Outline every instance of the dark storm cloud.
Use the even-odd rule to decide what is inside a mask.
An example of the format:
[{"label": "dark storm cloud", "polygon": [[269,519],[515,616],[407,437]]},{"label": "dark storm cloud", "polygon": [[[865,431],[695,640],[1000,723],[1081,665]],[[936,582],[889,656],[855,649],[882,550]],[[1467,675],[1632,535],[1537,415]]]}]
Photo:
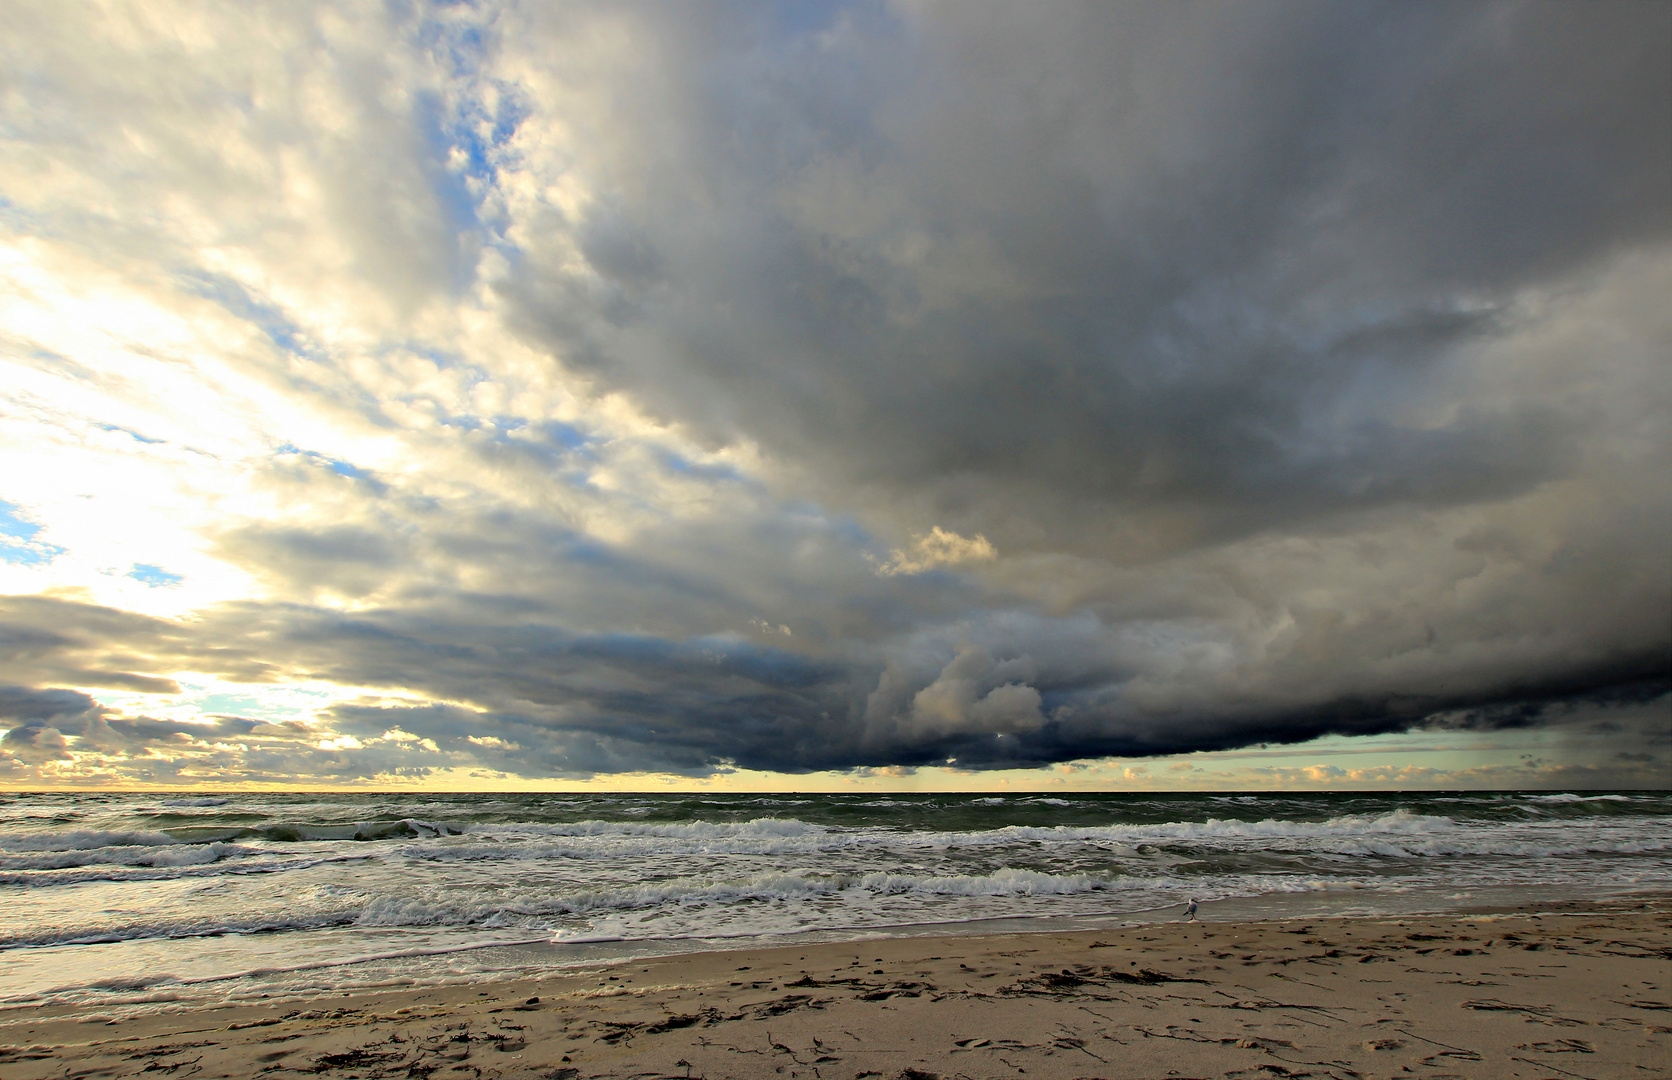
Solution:
[{"label": "dark storm cloud", "polygon": [[87,713],[102,711],[102,707],[87,694],[65,689],[33,689],[15,686],[0,686],[0,720],[49,722],[62,718],[75,718]]},{"label": "dark storm cloud", "polygon": [[36,686],[55,683],[152,693],[175,693],[180,689],[174,679],[150,673],[161,667],[169,670],[190,669],[212,672],[232,680],[264,682],[272,670],[248,648],[224,644],[234,638],[204,640],[190,625],[106,607],[45,596],[0,596],[0,680]]},{"label": "dark storm cloud", "polygon": [[[630,635],[578,636],[545,623],[492,628],[395,611],[344,614],[294,606],[230,605],[201,613],[188,632],[155,619],[147,642],[171,641],[179,652],[152,660],[164,671],[189,658],[201,670],[216,652],[203,644],[234,633],[251,637],[288,676],[380,687],[466,705],[335,705],[320,716],[323,732],[383,743],[374,749],[293,750],[271,744],[305,734],[237,717],[218,717],[208,724],[112,716],[65,691],[12,692],[18,723],[4,744],[26,761],[65,755],[66,736],[81,740],[76,748],[132,757],[179,738],[248,740],[266,744],[226,758],[238,775],[365,776],[377,771],[472,764],[522,776],[570,776],[645,770],[703,774],[724,766],[795,771],[873,765],[955,763],[973,768],[1031,765],[1102,755],[1142,756],[1301,741],[1329,733],[1370,734],[1407,729],[1420,723],[1477,730],[1540,723],[1555,704],[1654,700],[1669,689],[1656,656],[1622,662],[1605,687],[1569,687],[1566,700],[1504,701],[1502,686],[1487,695],[1438,693],[1343,697],[1316,706],[1203,706],[1183,716],[1135,711],[1066,669],[966,648],[924,688],[895,670],[903,702],[885,701],[891,675],[866,662],[822,662],[733,639],[695,639],[681,643]],[[83,604],[36,601],[18,615],[114,629],[116,641],[81,640],[79,652],[128,654],[138,622],[115,625]],[[962,707],[936,707],[935,693],[966,694]]]},{"label": "dark storm cloud", "polygon": [[[1643,388],[1670,343],[1655,301],[1602,277],[1623,259],[1663,257],[1672,229],[1672,9],[1648,4],[1058,4],[1048,10],[967,3],[840,10],[816,34],[790,40],[738,9],[633,10],[636,51],[598,124],[615,134],[584,162],[607,197],[589,218],[532,231],[527,260],[502,286],[527,332],[565,364],[715,441],[755,440],[791,490],[812,490],[895,536],[939,523],[992,539],[1008,559],[984,578],[994,591],[984,614],[918,628],[863,664],[868,720],[832,729],[833,760],[1052,760],[1092,754],[1142,754],[1401,729],[1434,712],[1537,716],[1552,696],[1665,680],[1667,502],[1646,477],[1668,460],[1645,401],[1613,387],[1584,402],[1568,391],[1587,376]],[[970,641],[1036,666],[1009,720],[984,703],[1007,682],[953,672]],[[1604,298],[1612,313],[1561,331],[1550,302],[1579,294]],[[571,231],[588,269],[544,257]],[[1616,429],[1644,432],[1631,450],[1603,449]]]},{"label": "dark storm cloud", "polygon": [[505,284],[530,331],[566,362],[714,439],[748,437],[844,490],[1017,546],[1105,553],[1112,520],[1138,556],[1385,504],[1439,505],[1513,495],[1572,467],[1573,422],[1540,406],[1464,410],[1438,424],[1401,422],[1399,404],[1430,397],[1452,350],[1511,330],[1515,291],[1563,280],[1625,248],[1661,245],[1672,231],[1668,8],[1650,4],[1167,4],[1054,5],[1049,11],[998,4],[924,5],[892,20],[864,6],[847,12],[821,37],[777,42],[741,8],[641,11],[642,69],[608,118],[616,137],[591,161],[611,199],[576,230],[593,278],[542,264],[536,244],[527,270]]}]

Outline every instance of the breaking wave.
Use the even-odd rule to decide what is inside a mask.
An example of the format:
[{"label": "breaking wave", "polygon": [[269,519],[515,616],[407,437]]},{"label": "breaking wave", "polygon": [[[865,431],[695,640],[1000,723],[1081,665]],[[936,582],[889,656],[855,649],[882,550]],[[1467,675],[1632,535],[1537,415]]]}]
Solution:
[{"label": "breaking wave", "polygon": [[53,870],[102,864],[145,867],[184,866],[216,862],[222,859],[256,854],[254,849],[238,845],[216,842],[200,845],[170,844],[117,845],[70,849],[48,849],[36,854],[0,853],[0,870]]}]

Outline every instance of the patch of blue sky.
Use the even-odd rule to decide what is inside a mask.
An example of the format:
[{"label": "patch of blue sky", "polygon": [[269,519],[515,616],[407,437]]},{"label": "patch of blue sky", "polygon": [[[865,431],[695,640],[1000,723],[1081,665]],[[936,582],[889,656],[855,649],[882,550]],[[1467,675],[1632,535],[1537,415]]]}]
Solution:
[{"label": "patch of blue sky", "polygon": [[[414,118],[426,147],[426,172],[438,206],[454,238],[472,234],[477,243],[497,251],[514,264],[520,253],[505,234],[510,222],[497,201],[489,199],[498,182],[499,167],[515,154],[504,146],[527,110],[500,108],[498,116],[490,116],[485,110],[467,105],[462,112],[449,111],[448,104],[435,94],[419,99]],[[462,291],[475,282],[477,259],[468,253],[469,246],[454,239],[450,275],[454,291]]]},{"label": "patch of blue sky", "polygon": [[513,83],[498,82],[496,86],[498,100],[489,134],[490,143],[498,153],[503,154],[520,125],[534,110],[519,88]]},{"label": "patch of blue sky", "polygon": [[214,302],[230,313],[254,325],[277,346],[285,351],[296,355],[316,357],[318,352],[301,328],[278,305],[254,295],[241,283],[229,277],[194,268],[177,272],[176,279],[186,293]]},{"label": "patch of blue sky", "polygon": [[25,541],[31,540],[39,531],[41,526],[23,517],[20,512],[20,508],[9,502],[0,501],[0,534],[9,538]]},{"label": "patch of blue sky", "polygon": [[475,432],[484,428],[484,423],[480,418],[467,414],[453,414],[449,413],[438,418],[438,422],[441,426]]},{"label": "patch of blue sky", "polygon": [[[428,20],[419,28],[418,38],[434,58],[452,74],[462,92],[448,97],[430,93],[417,100],[416,116],[435,161],[446,175],[489,182],[495,173],[491,152],[499,127],[485,109],[479,93],[471,93],[480,74],[486,49],[478,27],[453,20]],[[466,186],[456,189],[462,200],[448,203],[458,221],[476,221],[478,201]]]},{"label": "patch of blue sky", "polygon": [[595,493],[603,492],[590,472],[579,469],[564,470],[556,475],[556,479],[576,490]]},{"label": "patch of blue sky", "polygon": [[124,434],[139,442],[152,445],[163,444],[166,440],[146,436],[128,428],[112,424],[100,423],[93,426],[108,432]]},{"label": "patch of blue sky", "polygon": [[490,220],[499,216],[488,211],[487,194],[497,182],[499,168],[517,157],[512,138],[521,122],[533,111],[514,83],[483,79],[488,48],[478,23],[458,17],[458,8],[474,9],[474,4],[455,4],[441,10],[440,17],[424,18],[415,30],[416,39],[442,69],[449,71],[456,89],[450,94],[419,100],[416,117],[429,148],[436,194],[458,229],[476,228],[482,242],[511,254],[514,248],[503,235],[508,221]]},{"label": "patch of blue sky", "polygon": [[721,464],[707,464],[694,462],[665,447],[657,449],[657,456],[665,468],[674,473],[714,482],[745,483],[746,477],[733,466]]},{"label": "patch of blue sky", "polygon": [[184,580],[184,576],[166,571],[156,565],[135,563],[126,576],[153,588],[172,586]]},{"label": "patch of blue sky", "polygon": [[[502,156],[519,124],[532,112],[516,84],[499,80],[484,83],[481,78],[487,50],[480,28],[464,22],[430,20],[419,32],[419,39],[430,52],[457,79],[476,92],[459,94],[452,99],[452,116],[447,126],[463,153],[465,175],[480,179],[490,177],[495,171],[494,159]],[[491,112],[485,105],[489,95],[495,104]],[[492,95],[480,92],[491,87]]]},{"label": "patch of blue sky", "polygon": [[548,468],[556,470],[559,477],[570,483],[590,482],[585,466],[597,458],[593,448],[597,440],[581,429],[556,421],[531,422],[494,416],[487,424],[474,425],[472,429],[480,432],[485,439],[503,452],[533,460]]},{"label": "patch of blue sky", "polygon": [[353,479],[377,483],[372,473],[349,462],[316,452],[302,449],[290,443],[285,443],[275,449],[274,456],[297,456],[313,464],[327,469],[339,475]]},{"label": "patch of blue sky", "polygon": [[0,561],[15,565],[35,566],[48,564],[59,555],[64,554],[65,548],[37,541],[18,540],[8,536],[0,535]]},{"label": "patch of blue sky", "polygon": [[[415,107],[415,118],[428,152],[430,183],[437,201],[454,233],[479,228],[478,209],[480,198],[465,181],[469,178],[484,179],[492,173],[483,147],[469,123],[449,115],[446,102],[436,94],[425,94],[418,97]],[[459,168],[461,157],[465,167]]]},{"label": "patch of blue sky", "polygon": [[556,420],[548,420],[535,425],[525,425],[531,434],[537,433],[543,443],[570,451],[578,450],[586,447],[593,441],[590,436],[577,427]]},{"label": "patch of blue sky", "polygon": [[15,565],[43,565],[62,553],[66,549],[36,539],[43,526],[24,517],[19,506],[0,500],[0,560]]},{"label": "patch of blue sky", "polygon": [[356,479],[371,479],[371,474],[367,471],[342,460],[323,458],[323,462],[335,473]]},{"label": "patch of blue sky", "polygon": [[[456,76],[469,76],[479,73],[486,49],[480,30],[476,25],[453,18],[438,19],[426,18],[421,21],[415,32],[416,40]],[[463,9],[471,11],[478,10],[474,0],[436,0],[433,7],[445,12]]]},{"label": "patch of blue sky", "polygon": [[[232,691],[210,691],[209,686],[188,684],[184,704],[205,719],[212,716],[233,716],[261,722],[281,722],[308,719],[339,696],[336,691],[293,685],[285,685],[248,693]],[[132,695],[94,695],[112,707],[130,709],[152,705],[150,700],[140,701]]]},{"label": "patch of blue sky", "polygon": [[197,699],[192,703],[204,713],[224,715],[228,714],[258,719],[291,719],[296,711],[293,705],[288,704],[277,706],[258,695],[215,693]]}]

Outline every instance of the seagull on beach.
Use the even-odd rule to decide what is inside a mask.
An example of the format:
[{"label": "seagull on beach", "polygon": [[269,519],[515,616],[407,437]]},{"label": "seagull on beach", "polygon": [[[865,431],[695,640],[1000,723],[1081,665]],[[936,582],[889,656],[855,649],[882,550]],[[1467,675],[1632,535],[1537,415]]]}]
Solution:
[{"label": "seagull on beach", "polygon": [[1185,914],[1188,921],[1196,921],[1196,913],[1198,909],[1198,902],[1195,898],[1191,898],[1185,908]]}]

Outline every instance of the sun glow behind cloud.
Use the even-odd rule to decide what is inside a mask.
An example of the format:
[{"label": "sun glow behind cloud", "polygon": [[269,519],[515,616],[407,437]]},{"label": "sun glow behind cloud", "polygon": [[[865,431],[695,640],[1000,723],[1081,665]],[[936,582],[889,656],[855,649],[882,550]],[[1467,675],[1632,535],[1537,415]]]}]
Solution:
[{"label": "sun glow behind cloud", "polygon": [[[1577,30],[1555,11],[1381,12],[1397,34],[1358,35],[1355,10],[1218,11],[1209,33],[1091,5],[1021,26],[1003,9],[842,4],[794,32],[741,8],[316,5],[210,9],[121,4],[20,11],[9,49],[0,212],[0,603],[9,651],[0,658],[0,784],[800,787],[1641,785],[1667,782],[1668,347],[1672,280],[1661,46],[1622,8]],[[1481,146],[1473,182],[1428,154],[1459,141]],[[1584,30],[1591,70],[1549,42]],[[1424,111],[1432,86],[1476,109]],[[1340,40],[1367,52],[1355,75],[1341,72]],[[1600,170],[1575,188],[1560,161]],[[1559,108],[1545,86],[1586,88]]]}]

